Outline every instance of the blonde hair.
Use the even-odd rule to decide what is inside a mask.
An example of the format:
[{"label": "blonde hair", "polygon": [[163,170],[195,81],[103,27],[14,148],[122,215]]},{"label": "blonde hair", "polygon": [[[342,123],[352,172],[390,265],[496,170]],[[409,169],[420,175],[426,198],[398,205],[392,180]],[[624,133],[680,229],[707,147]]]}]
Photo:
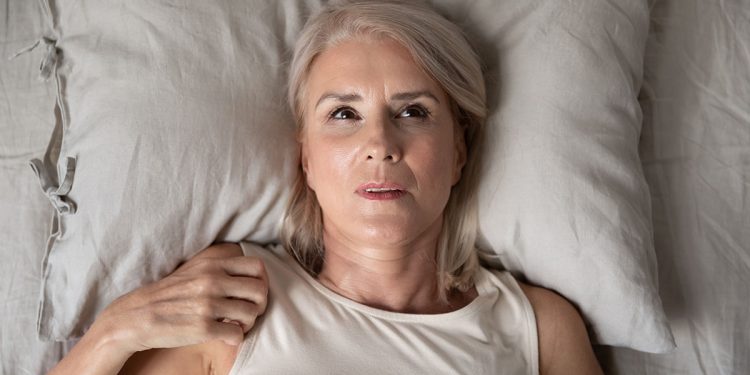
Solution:
[{"label": "blonde hair", "polygon": [[[484,123],[487,115],[485,85],[479,60],[460,28],[426,6],[415,2],[385,1],[349,1],[330,4],[308,20],[295,46],[289,74],[288,100],[297,123],[297,135],[300,142],[304,127],[304,112],[305,84],[309,70],[317,55],[338,43],[358,37],[376,36],[390,38],[402,44],[412,55],[415,62],[442,87],[450,99],[456,125],[457,141],[463,131],[467,154],[460,181],[453,186],[444,212],[442,229],[437,245],[436,258],[440,296],[443,301],[447,301],[447,291],[454,289],[465,291],[474,284],[474,275],[479,266],[475,244],[478,230],[477,194]],[[283,219],[281,238],[286,248],[308,272],[316,276],[322,268],[324,254],[322,212],[314,192],[307,185],[301,166]]]}]

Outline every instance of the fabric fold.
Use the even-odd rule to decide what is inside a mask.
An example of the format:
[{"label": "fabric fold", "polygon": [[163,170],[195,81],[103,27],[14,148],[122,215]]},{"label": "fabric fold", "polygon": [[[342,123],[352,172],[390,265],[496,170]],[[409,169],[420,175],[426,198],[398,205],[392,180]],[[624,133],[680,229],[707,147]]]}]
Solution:
[{"label": "fabric fold", "polygon": [[56,46],[57,40],[43,36],[38,39],[31,45],[20,50],[8,59],[12,60],[35,49],[42,44],[45,46],[46,50],[45,54],[41,60],[39,69],[40,73],[39,77],[42,80],[47,82],[56,68],[58,61],[58,50]]},{"label": "fabric fold", "polygon": [[66,198],[66,194],[71,190],[75,173],[76,158],[70,157],[66,157],[66,171],[62,182],[58,185],[50,174],[51,166],[47,165],[40,159],[31,159],[30,164],[39,180],[41,188],[56,210],[60,214],[74,214],[76,211],[76,204]]}]

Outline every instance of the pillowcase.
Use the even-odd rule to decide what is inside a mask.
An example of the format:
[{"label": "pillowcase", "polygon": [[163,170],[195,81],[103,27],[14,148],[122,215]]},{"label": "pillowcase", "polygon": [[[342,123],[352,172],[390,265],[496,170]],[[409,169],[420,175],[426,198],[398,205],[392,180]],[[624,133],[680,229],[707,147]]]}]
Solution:
[{"label": "pillowcase", "polygon": [[0,14],[0,116],[0,260],[0,336],[0,374],[46,374],[59,360],[66,347],[64,343],[39,341],[36,336],[40,286],[41,282],[39,271],[47,238],[52,210],[46,198],[38,192],[38,181],[28,167],[28,158],[43,152],[49,141],[51,125],[54,121],[53,105],[55,100],[53,84],[39,80],[40,62],[45,55],[43,47],[23,53],[45,33],[47,23],[37,1],[4,2]]},{"label": "pillowcase", "polygon": [[293,33],[286,35],[284,8],[303,11],[292,2],[243,1],[195,2],[180,7],[169,1],[94,1],[58,1],[55,12],[61,101],[59,134],[50,145],[50,150],[59,149],[58,164],[36,161],[35,167],[57,211],[42,273],[43,282],[38,321],[40,337],[57,340],[81,336],[99,313],[117,297],[144,284],[163,278],[183,261],[215,241],[252,241],[264,243],[274,240],[297,163],[292,122],[285,100],[285,58]]},{"label": "pillowcase", "polygon": [[478,42],[489,68],[487,74],[490,109],[483,178],[480,188],[480,224],[489,263],[505,267],[530,282],[559,292],[575,304],[587,322],[594,342],[652,352],[666,352],[675,347],[658,292],[658,281],[652,231],[650,193],[637,155],[642,115],[637,98],[641,86],[643,58],[649,19],[648,3],[643,0],[608,2],[589,0],[569,3],[551,1],[505,2],[483,1],[461,9],[444,0],[444,9],[465,22],[466,28],[481,36]]},{"label": "pillowcase", "polygon": [[[138,1],[116,6],[109,1],[61,1],[57,6],[57,45],[62,53],[57,72],[61,83],[60,135],[49,146],[60,150],[58,159],[35,165],[58,212],[44,263],[39,320],[40,337],[59,340],[81,335],[100,311],[121,294],[165,276],[181,262],[215,241],[273,242],[298,162],[292,122],[285,100],[285,66],[294,41],[308,14],[321,4],[313,0],[196,2],[182,8],[165,1]],[[629,0],[616,9],[593,0],[571,4],[536,1],[523,3],[487,1],[433,1],[447,16],[462,24],[476,40],[489,69],[491,115],[486,176],[481,188],[481,227],[496,260],[535,283],[560,291],[580,308],[599,342],[655,352],[670,346],[670,338],[657,293],[647,189],[636,156],[641,114],[636,100],[648,15],[645,1]]]}]

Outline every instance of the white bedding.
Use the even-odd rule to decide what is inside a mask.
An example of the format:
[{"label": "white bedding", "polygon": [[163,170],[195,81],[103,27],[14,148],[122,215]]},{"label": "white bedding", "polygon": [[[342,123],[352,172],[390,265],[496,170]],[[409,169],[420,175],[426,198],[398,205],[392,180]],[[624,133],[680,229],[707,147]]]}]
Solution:
[{"label": "white bedding", "polygon": [[[652,22],[645,64],[645,83],[643,94],[644,121],[639,151],[652,196],[654,229],[662,299],[679,347],[672,353],[656,355],[598,346],[599,359],[609,374],[743,374],[750,370],[750,321],[747,310],[750,299],[750,103],[750,6],[745,0],[655,0],[652,12]],[[43,35],[47,27],[37,2],[6,0],[0,2],[0,144],[0,305],[0,374],[38,374],[49,368],[69,346],[37,341],[36,322],[40,268],[52,208],[39,192],[38,181],[28,168],[28,160],[43,154],[51,130],[54,96],[50,86],[38,81],[38,64],[44,52],[40,47],[9,62],[6,58]],[[9,222],[22,223],[23,231],[3,231]]]},{"label": "white bedding", "polygon": [[656,251],[659,264],[660,292],[678,347],[672,354],[653,355],[620,349],[601,351],[603,361],[612,374],[746,374],[750,372],[750,220],[750,67],[750,3],[742,0],[709,1],[705,0],[657,0],[652,8],[651,27],[645,62],[645,85],[642,95],[644,118],[640,147],[640,154],[652,196]]},{"label": "white bedding", "polygon": [[[7,58],[38,39],[47,27],[42,12],[35,1],[0,1],[0,259],[0,339],[0,374],[7,375],[39,374],[52,366],[66,349],[65,345],[58,343],[39,342],[36,333],[36,312],[38,308],[40,281],[40,269],[43,253],[38,250],[44,247],[49,231],[49,219],[53,208],[39,191],[39,183],[33,173],[29,173],[28,159],[44,153],[51,131],[50,124],[54,124],[54,114],[49,109],[54,107],[54,92],[51,86],[39,80],[39,62],[43,55],[42,47],[11,60]],[[6,229],[12,223],[24,230],[12,231]]]}]

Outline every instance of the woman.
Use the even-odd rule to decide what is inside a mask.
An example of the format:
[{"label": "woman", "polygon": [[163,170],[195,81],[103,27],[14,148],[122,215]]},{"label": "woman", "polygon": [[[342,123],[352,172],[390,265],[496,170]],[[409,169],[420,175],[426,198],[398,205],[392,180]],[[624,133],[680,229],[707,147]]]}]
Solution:
[{"label": "woman", "polygon": [[224,244],[207,249],[165,279],[128,294],[109,306],[53,373],[206,373],[427,373],[487,373],[600,374],[580,316],[568,302],[552,292],[518,283],[506,272],[491,272],[479,265],[475,245],[477,230],[476,195],[480,142],[486,113],[485,90],[479,62],[458,28],[434,12],[420,5],[377,1],[330,6],[308,22],[298,42],[290,70],[289,99],[298,124],[301,169],[283,225],[284,246],[261,251],[249,244]]}]

